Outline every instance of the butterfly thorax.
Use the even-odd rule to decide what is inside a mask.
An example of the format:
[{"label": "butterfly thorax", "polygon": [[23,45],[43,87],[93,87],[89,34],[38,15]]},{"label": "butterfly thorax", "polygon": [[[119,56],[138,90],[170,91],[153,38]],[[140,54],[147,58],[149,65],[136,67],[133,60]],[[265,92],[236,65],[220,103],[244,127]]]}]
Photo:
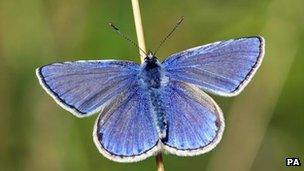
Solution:
[{"label": "butterfly thorax", "polygon": [[162,70],[161,65],[157,58],[151,54],[149,54],[145,59],[145,61],[143,65],[141,66],[143,67],[142,70],[141,77],[144,83],[148,88],[152,88],[157,89],[161,87],[162,79]]}]

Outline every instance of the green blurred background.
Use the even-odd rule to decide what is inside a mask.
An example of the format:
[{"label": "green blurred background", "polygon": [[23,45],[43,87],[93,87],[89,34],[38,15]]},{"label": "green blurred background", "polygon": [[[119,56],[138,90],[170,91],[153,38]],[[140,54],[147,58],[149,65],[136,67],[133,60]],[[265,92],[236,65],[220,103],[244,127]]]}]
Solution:
[{"label": "green blurred background", "polygon": [[[34,71],[39,66],[53,62],[86,59],[125,59],[139,62],[138,50],[134,48],[110,29],[107,24],[110,20],[120,27],[122,31],[136,41],[136,37],[130,1],[116,0],[109,1],[103,0],[0,0],[0,113],[0,170],[25,170],[32,171],[51,170],[82,170],[155,170],[155,161],[153,157],[138,163],[122,164],[113,162],[105,158],[99,153],[92,140],[92,130],[96,115],[83,119],[76,118],[58,106],[40,87]],[[239,96],[231,98],[213,96],[224,112],[226,120],[226,128],[222,141],[213,151],[200,156],[183,158],[171,155],[164,156],[166,170],[229,170],[233,171],[260,170],[304,170],[303,166],[299,168],[289,168],[285,166],[285,157],[299,157],[304,165],[304,78],[304,0],[258,0],[254,1],[240,0],[198,0],[176,1],[146,0],[140,2],[147,47],[153,49],[181,15],[185,17],[185,21],[175,34],[162,48],[158,54],[159,58],[163,59],[170,54],[195,46],[225,39],[253,35],[262,35],[266,41],[266,49],[265,60],[253,80]]]}]

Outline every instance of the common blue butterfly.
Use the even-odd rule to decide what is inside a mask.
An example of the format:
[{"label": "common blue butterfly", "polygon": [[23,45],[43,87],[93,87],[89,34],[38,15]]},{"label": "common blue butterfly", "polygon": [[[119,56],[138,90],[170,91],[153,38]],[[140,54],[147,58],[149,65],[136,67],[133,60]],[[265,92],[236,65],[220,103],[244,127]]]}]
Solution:
[{"label": "common blue butterfly", "polygon": [[193,48],[169,56],[165,61],[161,62],[150,52],[146,57],[144,63],[140,65],[131,61],[113,60],[97,60],[56,63],[37,68],[36,73],[41,85],[46,91],[62,107],[78,117],[85,117],[101,111],[96,121],[93,133],[94,141],[99,150],[105,157],[118,162],[130,162],[139,161],[161,152],[166,152],[182,156],[192,156],[202,154],[214,148],[220,142],[224,128],[224,118],[221,110],[211,97],[205,94],[202,90],[221,96],[235,96],[241,92],[251,79],[261,64],[264,53],[264,38],[257,36],[221,41]]}]

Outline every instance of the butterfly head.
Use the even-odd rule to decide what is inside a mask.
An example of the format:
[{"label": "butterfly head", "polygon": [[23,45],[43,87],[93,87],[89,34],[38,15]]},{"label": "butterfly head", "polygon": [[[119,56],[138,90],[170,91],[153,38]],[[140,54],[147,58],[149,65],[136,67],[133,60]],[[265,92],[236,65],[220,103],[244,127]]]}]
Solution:
[{"label": "butterfly head", "polygon": [[157,58],[150,50],[145,58],[145,62],[150,63],[157,63]]}]

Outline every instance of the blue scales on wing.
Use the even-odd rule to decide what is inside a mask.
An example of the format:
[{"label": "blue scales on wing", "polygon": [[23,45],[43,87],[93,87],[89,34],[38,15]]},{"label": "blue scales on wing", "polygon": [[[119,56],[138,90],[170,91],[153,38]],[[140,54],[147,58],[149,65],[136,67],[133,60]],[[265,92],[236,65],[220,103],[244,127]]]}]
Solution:
[{"label": "blue scales on wing", "polygon": [[174,54],[169,57],[162,63],[166,71],[167,76],[173,79],[190,83],[198,86],[203,89],[216,94],[226,96],[233,96],[238,94],[247,84],[258,68],[262,60],[264,51],[264,41],[262,37],[249,37],[245,38],[233,39],[230,40],[213,43],[197,47]]},{"label": "blue scales on wing", "polygon": [[187,83],[176,81],[170,81],[167,86],[164,87],[163,91],[162,100],[166,102],[165,106],[165,110],[167,121],[167,133],[166,138],[162,139],[165,150],[171,153],[182,156],[191,156],[201,154],[213,149],[220,140],[224,129],[224,121],[221,110],[213,100],[206,94],[199,89]]},{"label": "blue scales on wing", "polygon": [[122,90],[128,90],[135,84],[136,76],[140,70],[140,66],[134,62],[109,60],[102,60],[100,61],[80,61],[72,62],[56,63],[44,66],[37,69],[36,72],[42,86],[56,101],[61,106],[75,115],[79,117],[83,117],[97,112],[103,108],[106,104],[110,102],[116,97],[117,97]]}]

